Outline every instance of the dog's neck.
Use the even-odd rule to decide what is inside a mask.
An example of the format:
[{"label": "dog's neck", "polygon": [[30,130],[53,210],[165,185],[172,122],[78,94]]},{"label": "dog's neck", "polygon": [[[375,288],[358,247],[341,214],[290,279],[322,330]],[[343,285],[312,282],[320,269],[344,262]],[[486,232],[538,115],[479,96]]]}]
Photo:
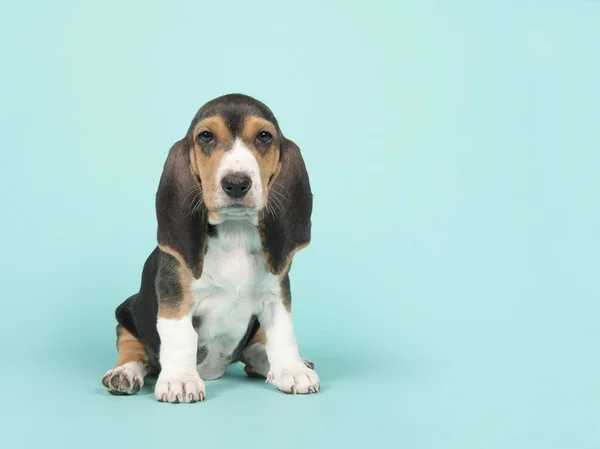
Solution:
[{"label": "dog's neck", "polygon": [[241,251],[248,254],[255,254],[261,251],[260,238],[257,227],[250,219],[233,219],[229,220],[225,220],[217,224],[209,224],[209,247],[227,252],[236,252]]}]

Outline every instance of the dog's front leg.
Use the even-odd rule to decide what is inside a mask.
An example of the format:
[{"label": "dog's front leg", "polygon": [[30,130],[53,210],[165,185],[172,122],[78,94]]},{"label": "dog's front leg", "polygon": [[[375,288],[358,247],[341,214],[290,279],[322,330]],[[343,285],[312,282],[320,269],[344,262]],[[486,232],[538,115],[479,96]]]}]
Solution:
[{"label": "dog's front leg", "polygon": [[317,392],[320,388],[320,382],[316,372],[307,366],[304,360],[300,357],[292,323],[290,311],[285,308],[280,294],[275,294],[265,297],[263,311],[258,318],[264,330],[266,338],[266,351],[270,366],[270,370],[267,377],[267,381],[275,385],[278,389],[287,393],[298,393],[302,394]]},{"label": "dog's front leg", "polygon": [[192,308],[194,301],[189,285],[191,278],[172,256],[162,252],[156,284],[158,299],[158,310],[157,329],[160,339],[160,347],[159,358],[161,369],[155,388],[155,398],[160,401],[174,403],[188,403],[204,400],[206,392],[205,386],[196,369],[196,361],[198,346],[198,336],[192,325]]}]

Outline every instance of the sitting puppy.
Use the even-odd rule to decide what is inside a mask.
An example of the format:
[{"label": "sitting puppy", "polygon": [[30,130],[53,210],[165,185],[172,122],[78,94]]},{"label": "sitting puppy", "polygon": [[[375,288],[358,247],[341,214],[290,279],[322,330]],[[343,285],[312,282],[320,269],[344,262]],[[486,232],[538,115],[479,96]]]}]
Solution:
[{"label": "sitting puppy", "polygon": [[107,372],[101,383],[113,394],[133,394],[140,390],[147,374],[158,374],[155,394],[156,400],[174,403],[203,401],[206,393],[204,381],[221,377],[229,364],[242,360],[247,375],[264,377],[282,391],[289,393],[313,393],[319,390],[320,382],[311,362],[300,357],[290,316],[291,302],[289,272],[294,254],[310,243],[312,196],[307,172],[298,147],[283,136],[272,112],[262,103],[247,96],[235,94],[213,99],[198,111],[185,137],[173,145],[166,160],[156,197],[158,245],[144,264],[140,291],[126,300],[116,310],[118,359],[115,368]]}]

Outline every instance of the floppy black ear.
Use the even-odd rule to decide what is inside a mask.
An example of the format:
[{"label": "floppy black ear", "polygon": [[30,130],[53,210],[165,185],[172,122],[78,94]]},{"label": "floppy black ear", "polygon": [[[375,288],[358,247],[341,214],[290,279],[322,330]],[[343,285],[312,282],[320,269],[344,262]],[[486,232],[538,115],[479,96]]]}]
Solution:
[{"label": "floppy black ear", "polygon": [[203,200],[200,181],[191,170],[190,151],[185,138],[173,145],[166,160],[156,196],[156,209],[158,224],[158,243],[162,250],[170,253],[175,256],[189,268],[196,279],[201,276],[208,224],[207,213]]},{"label": "floppy black ear", "polygon": [[259,222],[259,226],[262,246],[267,266],[272,273],[278,275],[287,269],[295,252],[308,245],[311,238],[312,195],[307,171],[298,146],[293,142],[283,137],[280,155],[281,168],[279,174],[269,189],[269,207],[265,208]]}]

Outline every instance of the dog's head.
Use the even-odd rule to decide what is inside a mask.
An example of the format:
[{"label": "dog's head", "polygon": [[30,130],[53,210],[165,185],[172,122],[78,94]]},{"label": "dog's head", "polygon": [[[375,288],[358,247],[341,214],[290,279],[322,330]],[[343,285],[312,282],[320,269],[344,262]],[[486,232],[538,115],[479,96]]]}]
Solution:
[{"label": "dog's head", "polygon": [[201,275],[208,225],[221,223],[226,220],[251,219],[259,228],[262,246],[268,268],[273,274],[281,274],[288,267],[295,252],[309,243],[312,199],[308,177],[299,149],[293,142],[284,137],[272,112],[263,103],[244,95],[234,94],[217,98],[204,105],[196,114],[185,137],[172,147],[166,162],[157,195],[158,241],[161,249],[177,257],[197,278]]}]

